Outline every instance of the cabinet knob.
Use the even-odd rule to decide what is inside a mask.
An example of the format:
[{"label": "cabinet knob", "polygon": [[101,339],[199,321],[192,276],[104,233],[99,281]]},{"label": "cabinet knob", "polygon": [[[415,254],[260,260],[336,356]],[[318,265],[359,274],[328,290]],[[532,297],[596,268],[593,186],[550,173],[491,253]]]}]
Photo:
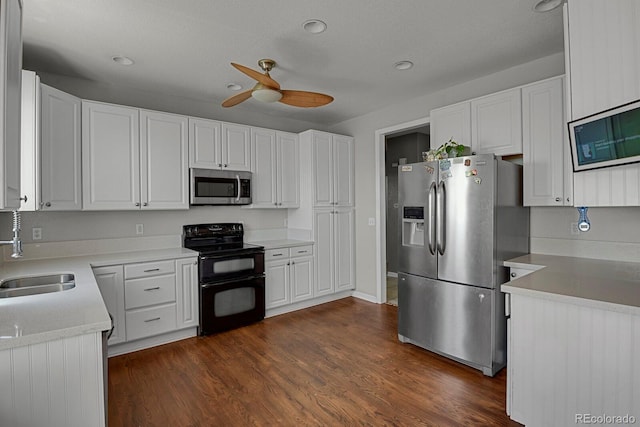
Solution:
[{"label": "cabinet knob", "polygon": [[135,204],[136,207],[139,207],[140,205],[139,201],[138,203],[137,201]]},{"label": "cabinet knob", "polygon": [[218,165],[218,167],[222,167],[223,166],[220,162]]},{"label": "cabinet knob", "polygon": [[570,199],[568,196],[566,200],[569,204],[570,203]]},{"label": "cabinet knob", "polygon": [[276,202],[274,202],[274,205],[276,206],[279,204]]},{"label": "cabinet knob", "polygon": [[46,202],[45,205],[45,207],[51,207],[51,203],[50,202]]},{"label": "cabinet knob", "polygon": [[24,197],[20,197],[19,199],[20,201],[24,201],[26,203],[28,199],[26,194]]},{"label": "cabinet knob", "polygon": [[555,200],[556,202],[560,202],[562,199],[560,197],[556,197]]},{"label": "cabinet knob", "polygon": [[513,272],[509,275],[513,278],[514,278],[518,275],[514,272]]},{"label": "cabinet knob", "polygon": [[227,167],[229,166],[226,164],[224,164],[225,169]]},{"label": "cabinet knob", "polygon": [[148,204],[149,203],[145,202],[144,201],[143,206],[148,206]]},{"label": "cabinet knob", "polygon": [[287,266],[291,265],[291,263],[287,263]]}]

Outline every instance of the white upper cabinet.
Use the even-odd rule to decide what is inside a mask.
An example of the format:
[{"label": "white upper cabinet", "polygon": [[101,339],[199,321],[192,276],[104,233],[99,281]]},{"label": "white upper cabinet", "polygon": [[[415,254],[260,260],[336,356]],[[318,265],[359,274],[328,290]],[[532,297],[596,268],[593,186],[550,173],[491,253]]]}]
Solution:
[{"label": "white upper cabinet", "polygon": [[558,77],[522,87],[523,144],[524,206],[560,206],[572,204],[572,187],[573,173],[570,163],[564,108],[564,77]]},{"label": "white upper cabinet", "polygon": [[193,118],[189,118],[189,166],[194,168],[215,169],[222,168],[221,139],[221,133],[222,123],[217,121]]},{"label": "white upper cabinet", "polygon": [[81,143],[81,99],[46,85],[41,85],[41,185],[40,209],[45,210],[56,210],[61,211],[78,210],[82,209]]},{"label": "white upper cabinet", "polygon": [[9,210],[20,208],[20,159],[21,105],[22,41],[22,1],[0,1],[0,101],[3,105],[0,109],[0,209]]},{"label": "white upper cabinet", "polygon": [[250,160],[250,148],[251,134],[249,126],[227,123],[222,123],[222,160],[223,168],[239,171],[250,171],[251,167]]},{"label": "white upper cabinet", "polygon": [[188,209],[187,158],[187,118],[171,114],[143,111],[133,108],[87,101],[82,101],[83,210],[175,209]]},{"label": "white upper cabinet", "polygon": [[20,211],[34,211],[40,208],[40,80],[36,73],[32,71],[22,70],[21,112],[20,173],[20,193],[26,200],[21,200]]},{"label": "white upper cabinet", "polygon": [[188,187],[188,142],[187,118],[182,116],[159,112],[140,110],[140,177],[142,208],[155,209],[188,209],[189,204]]},{"label": "white upper cabinet", "polygon": [[334,206],[354,206],[354,169],[353,138],[345,136],[316,131],[307,131],[302,134],[304,138],[311,138],[312,148],[314,203],[315,207]]},{"label": "white upper cabinet", "polygon": [[516,88],[472,100],[471,105],[471,150],[479,154],[490,153],[498,155],[510,155],[522,153],[522,132],[521,99],[520,89]]},{"label": "white upper cabinet", "polygon": [[471,105],[468,101],[439,108],[431,111],[430,115],[431,129],[431,140],[432,148],[438,148],[451,139],[460,144],[471,147]]},{"label": "white upper cabinet", "polygon": [[[578,0],[565,3],[565,37],[567,41],[565,51],[568,74],[571,119],[578,119],[640,98],[640,27],[637,20],[640,15],[640,2],[633,0],[599,1],[595,0]],[[574,173],[574,206],[640,206],[640,165],[634,164]]]},{"label": "white upper cabinet", "polygon": [[253,178],[252,183],[252,208],[293,208],[299,206],[299,158],[298,139],[296,134],[276,131],[268,129],[251,128],[251,153]]},{"label": "white upper cabinet", "polygon": [[251,145],[251,128],[247,126],[204,119],[189,118],[189,166],[194,168],[215,169],[225,169],[241,171],[251,171],[250,155]]}]

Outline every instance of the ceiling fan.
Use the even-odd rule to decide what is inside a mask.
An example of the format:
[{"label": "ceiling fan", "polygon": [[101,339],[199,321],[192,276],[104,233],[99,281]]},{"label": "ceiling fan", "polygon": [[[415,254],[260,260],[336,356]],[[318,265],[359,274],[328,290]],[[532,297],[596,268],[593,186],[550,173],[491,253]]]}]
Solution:
[{"label": "ceiling fan", "polygon": [[292,90],[282,90],[277,82],[270,77],[269,72],[275,67],[276,63],[273,59],[262,59],[257,62],[264,74],[239,64],[231,63],[232,66],[252,78],[258,82],[253,88],[230,97],[225,100],[222,104],[223,107],[232,107],[246,100],[251,97],[263,102],[278,102],[297,107],[309,108],[322,106],[331,103],[334,99],[333,97],[325,94],[315,92]]}]

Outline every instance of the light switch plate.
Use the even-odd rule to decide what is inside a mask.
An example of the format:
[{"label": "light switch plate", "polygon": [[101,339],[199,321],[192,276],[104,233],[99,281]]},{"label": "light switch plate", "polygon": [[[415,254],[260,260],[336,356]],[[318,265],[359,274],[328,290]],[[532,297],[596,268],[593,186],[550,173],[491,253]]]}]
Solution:
[{"label": "light switch plate", "polygon": [[375,218],[371,217],[369,218],[368,219],[368,225],[371,226],[375,226]]},{"label": "light switch plate", "polygon": [[144,231],[143,224],[136,224],[136,234],[139,235],[143,235]]},{"label": "light switch plate", "polygon": [[34,227],[33,229],[32,227],[32,240],[41,240],[42,238],[42,228],[38,227]]}]

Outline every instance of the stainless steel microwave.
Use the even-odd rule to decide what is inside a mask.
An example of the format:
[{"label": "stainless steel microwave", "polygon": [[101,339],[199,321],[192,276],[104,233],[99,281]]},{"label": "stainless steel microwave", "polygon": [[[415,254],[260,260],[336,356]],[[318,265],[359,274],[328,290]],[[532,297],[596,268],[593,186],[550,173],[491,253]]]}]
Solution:
[{"label": "stainless steel microwave", "polygon": [[251,194],[251,180],[252,176],[251,172],[223,170],[218,170],[190,168],[190,205],[244,205],[252,203]]}]

